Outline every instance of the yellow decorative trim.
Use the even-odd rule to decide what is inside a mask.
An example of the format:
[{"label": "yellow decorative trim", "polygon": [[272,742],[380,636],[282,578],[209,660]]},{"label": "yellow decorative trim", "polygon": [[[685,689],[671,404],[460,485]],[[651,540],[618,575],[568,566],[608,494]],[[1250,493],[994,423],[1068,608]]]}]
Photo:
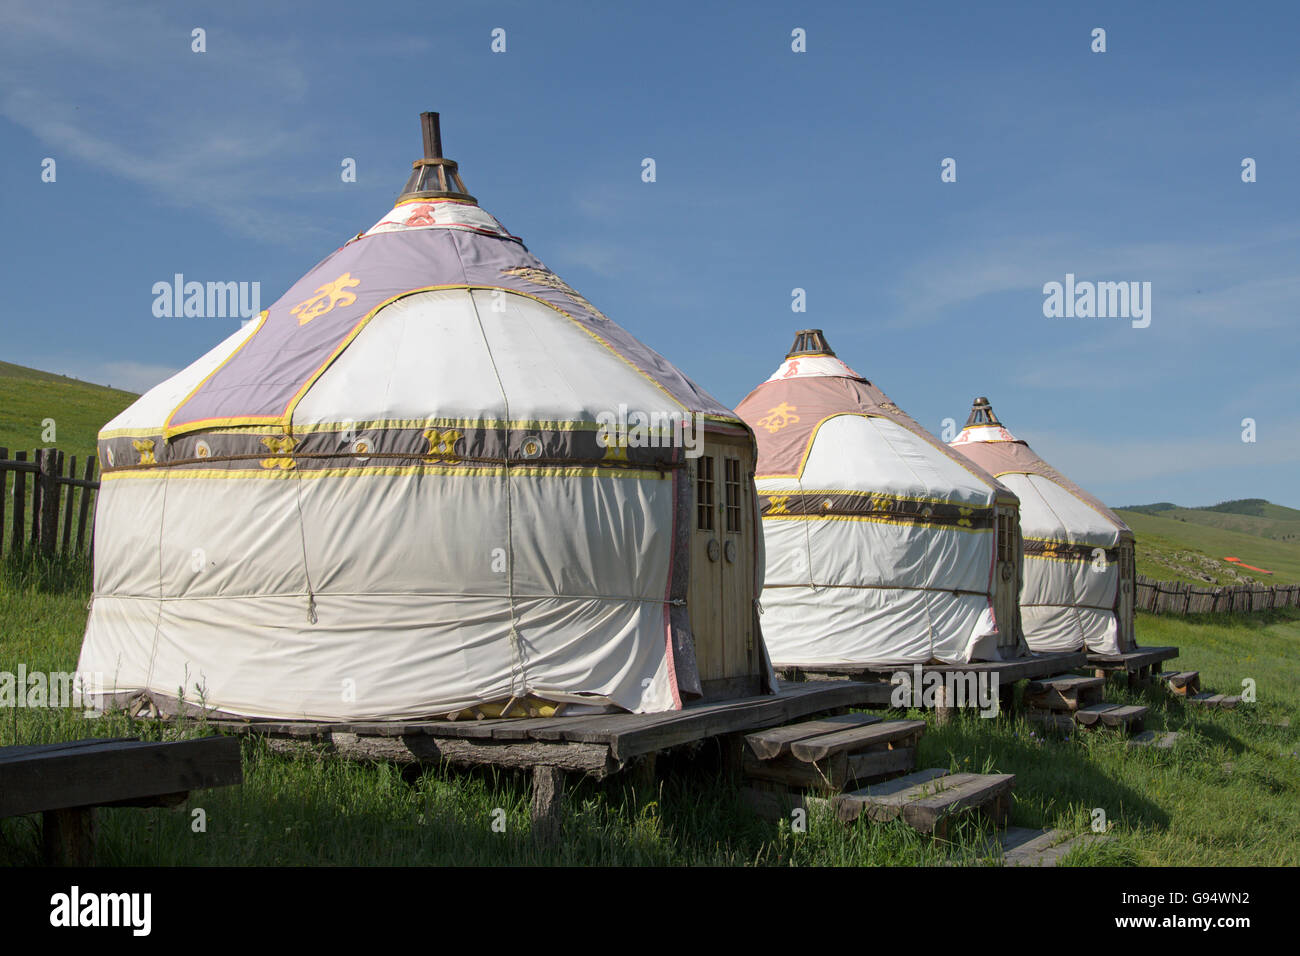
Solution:
[{"label": "yellow decorative trim", "polygon": [[762,520],[796,521],[800,520],[819,521],[845,521],[900,525],[924,525],[939,531],[953,531],[971,534],[992,534],[993,528],[977,528],[964,526],[942,525],[933,525],[923,520],[910,517],[884,517],[830,514],[777,514],[767,513],[762,516]]},{"label": "yellow decorative trim", "polygon": [[292,472],[277,468],[273,469],[155,468],[105,471],[101,480],[144,479],[168,480],[195,479],[301,478],[336,477],[439,475],[453,477],[506,477],[541,478],[562,477],[585,478],[610,478],[644,480],[671,480],[672,474],[655,470],[585,467],[524,466],[475,468],[464,466],[441,466],[436,460],[413,466],[298,469]]}]

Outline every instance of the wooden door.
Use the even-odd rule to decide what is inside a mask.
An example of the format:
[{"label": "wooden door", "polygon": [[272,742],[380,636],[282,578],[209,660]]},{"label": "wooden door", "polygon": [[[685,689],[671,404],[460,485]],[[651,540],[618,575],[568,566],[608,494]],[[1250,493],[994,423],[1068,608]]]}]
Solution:
[{"label": "wooden door", "polygon": [[749,438],[745,436],[710,436],[703,445],[703,454],[692,462],[695,496],[691,551],[691,576],[688,601],[700,675],[706,697],[735,697],[759,692],[758,658],[754,637],[754,572],[755,550],[753,456]]}]

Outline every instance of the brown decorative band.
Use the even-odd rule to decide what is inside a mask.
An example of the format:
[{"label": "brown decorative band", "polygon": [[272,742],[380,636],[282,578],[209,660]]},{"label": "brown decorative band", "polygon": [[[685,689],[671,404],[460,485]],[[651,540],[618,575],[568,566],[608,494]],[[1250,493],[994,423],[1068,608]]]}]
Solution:
[{"label": "brown decorative band", "polygon": [[243,470],[261,468],[287,470],[382,468],[422,462],[485,467],[508,466],[626,468],[669,470],[682,467],[686,451],[662,436],[655,447],[603,445],[601,433],[593,429],[524,428],[451,422],[443,425],[407,427],[381,427],[310,431],[290,436],[269,430],[235,429],[187,434],[166,443],[161,437],[112,437],[98,443],[105,472],[148,470],[158,468]]},{"label": "brown decorative band", "polygon": [[1054,560],[1088,562],[1095,560],[1097,551],[1102,550],[1108,563],[1116,563],[1119,559],[1119,547],[1102,549],[1094,545],[1034,539],[1024,539],[1024,553],[1026,557]]},{"label": "brown decorative band", "polygon": [[760,495],[760,507],[763,518],[803,517],[816,518],[833,517],[901,524],[976,530],[993,528],[995,511],[990,507],[980,507],[935,500],[920,500],[880,494],[810,493]]}]

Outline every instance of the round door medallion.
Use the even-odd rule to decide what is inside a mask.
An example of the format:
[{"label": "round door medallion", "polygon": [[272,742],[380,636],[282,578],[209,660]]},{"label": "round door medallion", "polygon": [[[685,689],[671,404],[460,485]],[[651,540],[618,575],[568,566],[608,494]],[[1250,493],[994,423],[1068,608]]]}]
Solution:
[{"label": "round door medallion", "polygon": [[735,542],[730,540],[725,543],[724,552],[727,562],[734,563],[736,559],[736,546]]},{"label": "round door medallion", "polygon": [[1009,580],[1012,576],[1012,568],[1010,564],[1004,563],[1002,567],[1001,574],[1003,580]]},{"label": "round door medallion", "polygon": [[719,543],[716,539],[709,539],[707,546],[707,553],[710,560],[715,562],[719,560],[721,550]]}]

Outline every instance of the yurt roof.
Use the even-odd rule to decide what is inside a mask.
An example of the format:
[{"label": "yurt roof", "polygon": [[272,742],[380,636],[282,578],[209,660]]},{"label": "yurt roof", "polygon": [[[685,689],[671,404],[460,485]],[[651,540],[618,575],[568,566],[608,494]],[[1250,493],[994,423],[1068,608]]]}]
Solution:
[{"label": "yurt roof", "polygon": [[[539,260],[468,193],[455,163],[442,157],[437,113],[421,116],[425,150],[394,207],[370,227],[322,260],[254,320],[186,369],[147,394],[101,431],[101,438],[158,436],[167,440],[198,431],[257,425],[292,433],[299,411],[327,372],[349,351],[380,312],[401,309],[408,297],[454,291],[483,295],[513,293],[564,319],[571,334],[541,344],[527,341],[531,330],[522,327],[510,343],[487,351],[519,352],[486,360],[489,365],[524,364],[533,382],[572,372],[575,381],[584,377],[581,369],[565,369],[565,355],[593,347],[611,376],[623,375],[623,386],[607,389],[602,401],[618,403],[624,392],[650,391],[665,411],[701,413],[708,419],[738,424],[735,414],[685,376],[675,366],[610,319]],[[464,358],[449,349],[426,356],[416,375],[427,381],[452,376]],[[475,312],[483,312],[476,298],[462,324],[478,329]],[[389,374],[387,369],[374,368],[375,380]]]},{"label": "yurt roof", "polygon": [[[899,463],[899,472],[933,489],[936,485],[975,488],[988,499],[1016,500],[1015,494],[976,464],[949,448],[896,405],[881,389],[852,369],[837,356],[820,329],[798,330],[794,344],[774,373],[737,405],[737,412],[755,431],[758,444],[757,479],[789,479],[826,485],[815,472],[826,473],[814,456],[814,445],[832,455],[852,455],[852,444],[870,442],[875,457],[877,448]],[[875,434],[871,429],[908,432],[912,439],[904,448],[888,434]],[[859,462],[848,469],[868,479]],[[840,424],[851,417],[861,421],[846,428]],[[891,483],[887,473],[875,476]],[[878,428],[870,422],[888,423]]]},{"label": "yurt roof", "polygon": [[[982,396],[975,399],[966,425],[950,446],[1001,480],[1014,476],[1026,476],[1027,480],[1016,484],[1022,501],[1022,522],[1027,534],[1057,529],[1067,531],[1095,523],[1098,515],[1124,537],[1132,538],[1132,532],[1125,522],[1102,502],[1073,482],[1044,460],[1023,440],[1016,438],[997,416],[987,398]],[[1063,498],[1052,486],[1066,493],[1069,498]],[[1043,523],[1044,527],[1035,529],[1035,522]]]}]

